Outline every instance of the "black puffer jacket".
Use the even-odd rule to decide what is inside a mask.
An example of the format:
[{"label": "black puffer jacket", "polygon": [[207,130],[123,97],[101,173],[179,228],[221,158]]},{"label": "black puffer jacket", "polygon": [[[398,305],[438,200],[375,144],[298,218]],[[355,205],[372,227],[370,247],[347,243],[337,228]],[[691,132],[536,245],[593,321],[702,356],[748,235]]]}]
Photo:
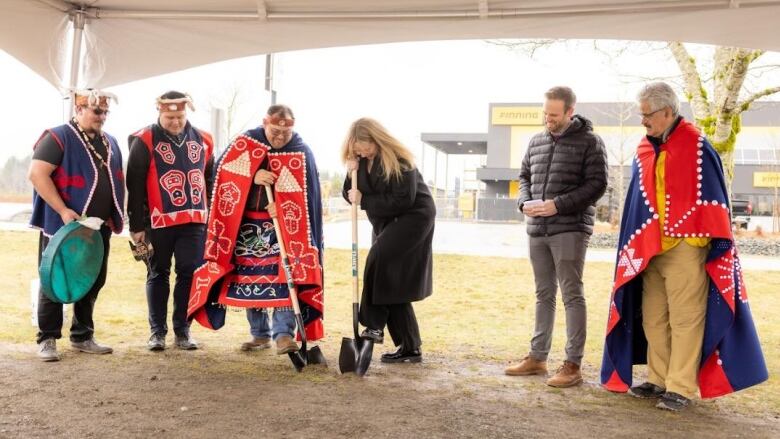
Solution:
[{"label": "black puffer jacket", "polygon": [[531,140],[523,160],[519,177],[520,183],[520,196],[517,204],[521,210],[524,202],[533,199],[545,200],[552,199],[556,206],[558,214],[548,217],[527,217],[527,233],[532,236],[547,236],[565,232],[580,231],[592,234],[595,217],[595,203],[604,194],[607,184],[607,157],[603,141],[593,130],[590,120],[576,114],[564,134],[555,140],[547,130],[534,136]]}]

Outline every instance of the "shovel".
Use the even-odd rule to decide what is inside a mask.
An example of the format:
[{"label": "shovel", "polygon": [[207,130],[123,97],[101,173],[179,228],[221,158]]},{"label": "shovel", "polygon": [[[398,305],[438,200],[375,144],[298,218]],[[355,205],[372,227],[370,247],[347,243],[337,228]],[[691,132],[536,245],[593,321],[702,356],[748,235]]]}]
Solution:
[{"label": "shovel", "polygon": [[[358,254],[358,236],[357,214],[358,208],[356,203],[352,203],[351,208],[352,236],[352,269],[353,301],[352,306],[354,339],[346,337],[342,338],[341,348],[339,356],[339,368],[342,373],[355,372],[359,375],[364,375],[370,362],[373,349],[373,340],[369,340],[361,339],[359,335],[359,324],[358,320],[359,306]],[[352,189],[357,189],[357,171],[353,170],[351,174],[351,179]],[[360,353],[363,348],[366,352],[361,357]],[[359,358],[363,360],[358,366]]]},{"label": "shovel", "polygon": [[[300,372],[307,364],[327,364],[324,356],[318,345],[307,351],[307,341],[304,326],[304,324],[299,305],[297,291],[293,282],[292,272],[282,237],[281,231],[277,217],[272,218],[281,256],[282,264],[286,277],[291,301],[293,306],[298,332],[301,339],[301,346],[299,352],[289,352],[288,355],[296,370]],[[270,186],[265,185],[265,189],[269,204],[274,203],[274,198]]]}]

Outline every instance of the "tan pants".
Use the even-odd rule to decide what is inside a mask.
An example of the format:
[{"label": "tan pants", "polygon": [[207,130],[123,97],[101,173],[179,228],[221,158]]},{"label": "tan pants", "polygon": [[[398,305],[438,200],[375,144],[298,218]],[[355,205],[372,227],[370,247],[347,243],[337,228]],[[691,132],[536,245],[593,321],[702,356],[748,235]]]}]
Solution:
[{"label": "tan pants", "polygon": [[698,387],[697,380],[702,347],[707,299],[708,279],[704,265],[708,248],[692,247],[683,241],[669,251],[653,258],[642,275],[643,285],[642,309],[643,315],[643,327],[648,343],[648,381],[652,383],[689,398],[695,396]]}]

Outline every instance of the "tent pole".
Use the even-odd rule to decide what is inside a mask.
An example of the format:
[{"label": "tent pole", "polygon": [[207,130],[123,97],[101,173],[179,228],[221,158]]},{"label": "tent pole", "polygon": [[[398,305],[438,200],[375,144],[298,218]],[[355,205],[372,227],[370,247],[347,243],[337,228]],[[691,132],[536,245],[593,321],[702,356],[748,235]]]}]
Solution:
[{"label": "tent pole", "polygon": [[270,94],[270,99],[271,105],[276,105],[276,91],[273,84],[274,76],[274,53],[270,53],[266,54],[265,65],[265,88]]},{"label": "tent pole", "polygon": [[[74,30],[70,63],[69,92],[77,88],[78,82],[78,77],[81,66],[81,55],[83,32],[86,20],[84,11],[80,10],[76,10],[72,16],[73,26]],[[68,118],[70,119],[73,115],[74,106],[72,102],[68,112]]]}]

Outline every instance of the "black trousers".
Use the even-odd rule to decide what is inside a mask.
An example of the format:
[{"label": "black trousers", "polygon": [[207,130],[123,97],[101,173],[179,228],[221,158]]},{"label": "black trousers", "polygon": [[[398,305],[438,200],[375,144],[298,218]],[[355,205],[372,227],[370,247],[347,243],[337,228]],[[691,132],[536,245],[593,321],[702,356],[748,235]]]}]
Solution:
[{"label": "black trousers", "polygon": [[190,223],[158,229],[147,230],[147,234],[154,250],[147,276],[146,292],[151,333],[165,336],[168,330],[167,321],[167,309],[170,292],[170,273],[172,258],[175,258],[175,267],[176,279],[173,291],[173,308],[172,319],[174,334],[184,336],[189,332],[189,326],[186,315],[193,272],[202,262],[205,239],[205,224]]},{"label": "black trousers", "polygon": [[[107,264],[110,247],[111,230],[106,226],[102,226],[100,231],[104,246],[104,259],[99,273],[94,285],[83,298],[73,304],[73,316],[70,331],[70,341],[75,342],[81,342],[91,339],[94,334],[93,312],[97,296],[100,290],[104,285],[106,280]],[[51,301],[39,289],[38,316],[39,330],[37,334],[37,344],[49,338],[59,339],[62,337],[63,313],[63,304]],[[40,267],[42,253],[48,244],[49,238],[40,233],[39,240],[38,263]]]},{"label": "black trousers", "polygon": [[381,330],[386,326],[393,341],[396,346],[403,345],[406,350],[414,350],[419,349],[422,343],[420,337],[419,328],[412,304],[408,303],[387,305],[376,305],[370,304],[364,291],[360,306],[359,315],[360,322],[367,328]]}]

